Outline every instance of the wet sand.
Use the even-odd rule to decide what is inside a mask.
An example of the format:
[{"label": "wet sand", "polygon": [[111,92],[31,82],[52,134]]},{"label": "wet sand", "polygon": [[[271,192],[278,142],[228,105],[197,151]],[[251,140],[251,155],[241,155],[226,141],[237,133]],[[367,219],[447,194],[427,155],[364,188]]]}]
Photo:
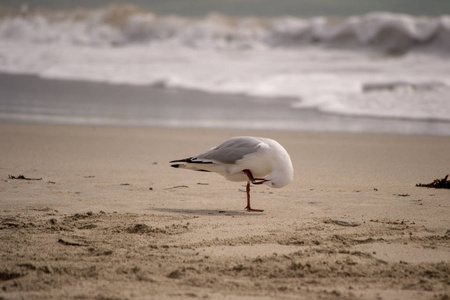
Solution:
[{"label": "wet sand", "polygon": [[156,86],[124,85],[82,81],[49,79],[31,75],[17,75],[0,73],[0,122],[16,122],[38,124],[109,126],[148,127],[207,129],[239,129],[292,131],[364,133],[449,136],[450,122],[425,120],[360,117],[323,113],[314,108],[300,109],[291,107],[300,99],[282,98],[249,97],[241,95],[216,94],[190,90],[173,89],[164,85]]},{"label": "wet sand", "polygon": [[[447,299],[450,295],[450,191],[417,187],[416,183],[428,183],[450,173],[450,138],[446,137],[256,131],[98,127],[90,126],[33,125],[0,123],[0,299],[9,299],[358,299]],[[245,184],[225,181],[220,175],[170,168],[167,161],[197,154],[235,135],[254,135],[275,138],[291,153],[295,171],[295,180],[282,190],[259,185],[252,188],[252,207],[266,210],[262,213],[245,213]],[[38,180],[8,179],[8,175],[19,176]]]}]

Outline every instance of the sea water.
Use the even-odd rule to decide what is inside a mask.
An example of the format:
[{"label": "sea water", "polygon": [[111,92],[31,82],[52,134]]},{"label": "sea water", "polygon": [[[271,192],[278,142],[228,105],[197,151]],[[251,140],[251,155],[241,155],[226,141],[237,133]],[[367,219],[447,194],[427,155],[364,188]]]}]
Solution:
[{"label": "sea water", "polygon": [[[84,7],[75,7],[74,1],[39,1],[28,4],[14,5],[3,0],[0,4],[8,5],[0,15],[0,72],[37,75],[42,78],[86,81],[155,87],[163,89],[182,89],[227,95],[243,95],[249,98],[269,99],[300,113],[307,110],[329,115],[427,122],[450,123],[450,15],[446,14],[448,7],[437,1],[427,6],[432,15],[423,16],[413,7],[405,6],[410,14],[394,12],[365,12],[360,6],[355,7],[363,14],[350,15],[353,6],[347,0],[347,10],[339,10],[328,5],[323,15],[313,15],[320,7],[310,7],[311,2],[280,1],[286,6],[283,15],[268,4],[263,8],[256,6],[243,11],[233,7],[232,1],[223,1],[216,13],[210,5],[203,15],[193,7],[182,9],[174,4],[171,9],[179,14],[170,14],[170,5],[163,1],[144,2],[134,1],[135,5],[117,3],[104,6],[102,1],[94,1]],[[0,99],[0,114],[4,120],[9,99]]]}]

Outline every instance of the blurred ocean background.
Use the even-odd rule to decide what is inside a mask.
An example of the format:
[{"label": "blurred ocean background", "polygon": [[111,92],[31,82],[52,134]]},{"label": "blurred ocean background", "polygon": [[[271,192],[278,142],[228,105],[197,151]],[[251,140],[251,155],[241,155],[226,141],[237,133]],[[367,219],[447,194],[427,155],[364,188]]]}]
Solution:
[{"label": "blurred ocean background", "polygon": [[27,2],[0,0],[0,80],[0,121],[96,125],[184,127],[362,132],[450,135],[450,1],[442,0],[415,1],[411,0],[338,0],[224,0],[144,1],[82,0],[78,1],[38,0]]}]

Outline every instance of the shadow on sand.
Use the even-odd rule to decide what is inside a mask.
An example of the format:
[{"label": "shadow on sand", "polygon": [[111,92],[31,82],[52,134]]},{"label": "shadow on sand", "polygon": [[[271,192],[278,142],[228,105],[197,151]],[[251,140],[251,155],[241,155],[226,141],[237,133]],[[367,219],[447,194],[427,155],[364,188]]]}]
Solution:
[{"label": "shadow on sand", "polygon": [[148,210],[152,210],[160,212],[173,213],[185,214],[196,215],[202,215],[204,216],[209,215],[213,215],[220,216],[218,215],[235,216],[247,216],[258,215],[262,215],[265,213],[255,212],[247,212],[243,210],[242,211],[228,210],[216,210],[210,209],[212,210],[204,209],[184,209],[164,208],[151,208]]}]

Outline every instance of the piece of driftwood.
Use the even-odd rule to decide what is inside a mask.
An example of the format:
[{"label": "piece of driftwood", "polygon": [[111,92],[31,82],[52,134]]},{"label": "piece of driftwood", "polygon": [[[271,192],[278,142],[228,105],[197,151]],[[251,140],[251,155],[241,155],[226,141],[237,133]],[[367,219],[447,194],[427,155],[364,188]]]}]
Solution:
[{"label": "piece of driftwood", "polygon": [[435,179],[432,183],[424,184],[418,183],[420,184],[416,184],[416,186],[421,187],[437,188],[450,189],[450,181],[448,180],[449,174],[448,174],[442,179]]}]

